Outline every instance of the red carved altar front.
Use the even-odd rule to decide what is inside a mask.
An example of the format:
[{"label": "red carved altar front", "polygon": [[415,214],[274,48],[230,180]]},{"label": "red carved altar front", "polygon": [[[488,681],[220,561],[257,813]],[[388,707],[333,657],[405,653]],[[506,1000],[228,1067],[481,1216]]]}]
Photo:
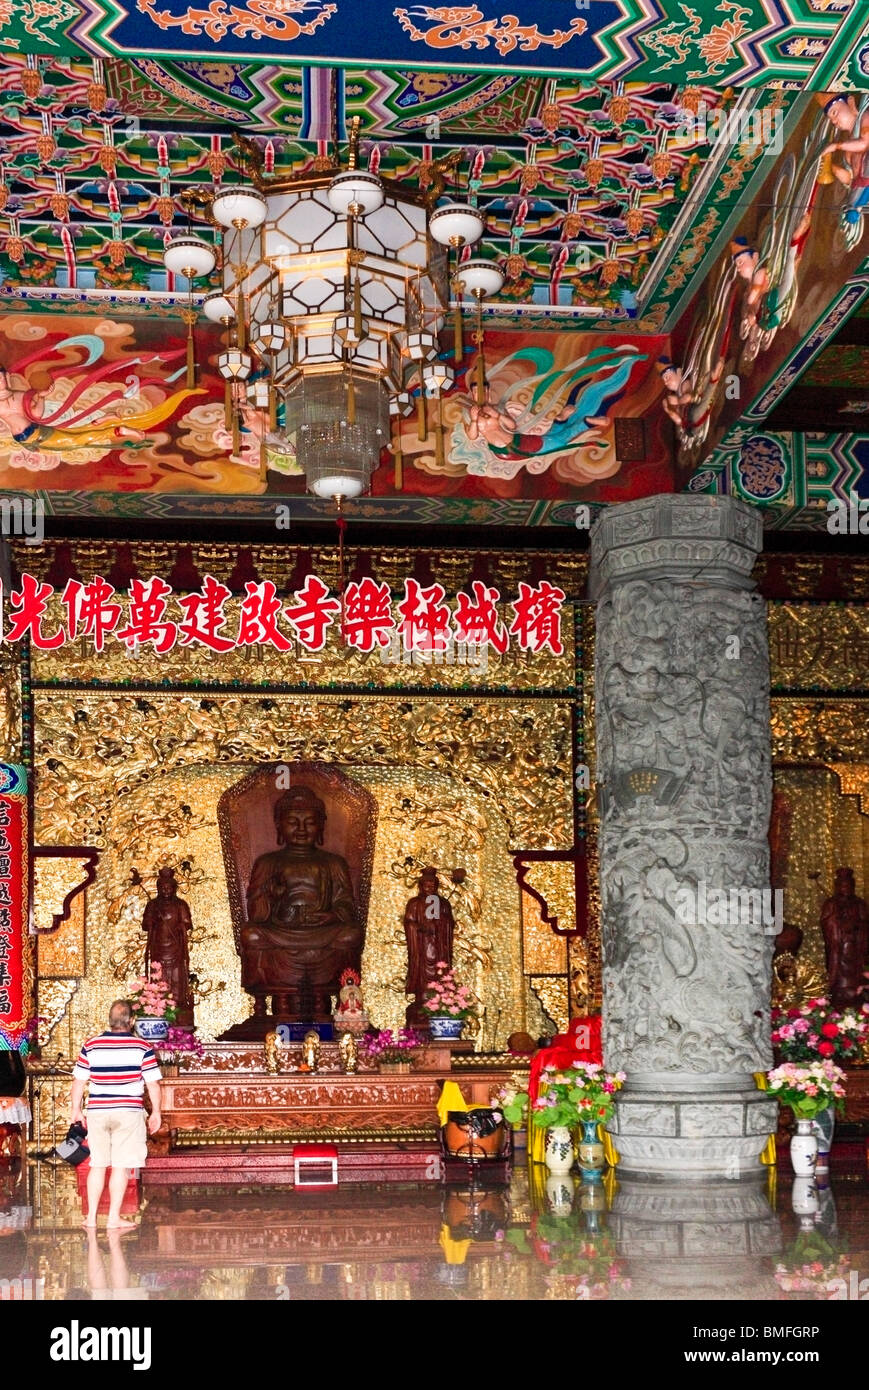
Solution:
[{"label": "red carved altar front", "polygon": [[398,1153],[407,1168],[415,1151],[418,1160],[437,1152],[438,1126],[436,1106],[444,1079],[457,1081],[467,1102],[483,1105],[516,1069],[514,1058],[452,1070],[448,1047],[428,1047],[420,1057],[421,1065],[408,1073],[389,1074],[371,1070],[347,1075],[339,1070],[337,1045],[323,1044],[320,1071],[309,1073],[298,1071],[298,1061],[285,1061],[296,1069],[275,1076],[264,1071],[262,1050],[233,1044],[211,1044],[194,1069],[163,1078],[163,1127],[151,1146],[157,1162],[149,1165],[145,1175],[152,1181],[182,1158],[188,1166],[235,1171],[243,1150],[245,1166],[260,1170],[280,1167],[292,1144],[310,1138],[328,1139],[338,1145],[344,1167],[354,1167],[394,1169]]}]

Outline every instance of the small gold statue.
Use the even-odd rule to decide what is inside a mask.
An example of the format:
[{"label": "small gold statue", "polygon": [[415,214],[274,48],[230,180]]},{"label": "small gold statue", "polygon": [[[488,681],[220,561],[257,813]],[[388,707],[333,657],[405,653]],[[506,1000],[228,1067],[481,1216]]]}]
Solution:
[{"label": "small gold statue", "polygon": [[303,1060],[301,1066],[301,1071],[314,1072],[318,1070],[320,1043],[319,1034],[312,1029],[305,1034],[303,1042]]},{"label": "small gold statue", "polygon": [[822,973],[814,963],[800,954],[796,956],[788,950],[774,957],[772,964],[772,1005],[779,1008],[799,1007],[812,998],[823,996],[825,985]]},{"label": "small gold statue", "polygon": [[355,1073],[358,1069],[358,1045],[356,1039],[350,1031],[343,1033],[339,1043],[339,1052],[342,1068],[345,1073]]},{"label": "small gold statue", "polygon": [[279,1074],[279,1034],[273,1029],[267,1033],[264,1039],[263,1048],[266,1071],[271,1075]]}]

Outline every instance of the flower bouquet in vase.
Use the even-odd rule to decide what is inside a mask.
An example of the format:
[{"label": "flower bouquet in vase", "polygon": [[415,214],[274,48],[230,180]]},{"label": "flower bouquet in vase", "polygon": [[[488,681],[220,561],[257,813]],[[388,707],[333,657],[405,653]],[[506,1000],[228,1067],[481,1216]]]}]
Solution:
[{"label": "flower bouquet in vase", "polygon": [[420,1049],[424,1041],[422,1035],[415,1029],[404,1027],[395,1032],[389,1029],[366,1033],[360,1040],[359,1049],[362,1056],[376,1065],[381,1072],[410,1073],[413,1055]]},{"label": "flower bouquet in vase", "polygon": [[172,1025],[168,1029],[167,1035],[157,1048],[160,1062],[179,1070],[189,1066],[194,1059],[203,1056],[204,1047],[191,1030]]},{"label": "flower bouquet in vase", "polygon": [[[579,1149],[580,1164],[588,1174],[598,1173],[604,1164],[604,1150],[598,1135],[598,1126],[607,1123],[612,1117],[616,1092],[626,1078],[623,1072],[607,1073],[601,1064],[577,1061],[569,1069],[561,1070],[553,1066],[543,1068],[540,1079],[540,1093],[531,1107],[532,1125],[546,1129],[545,1163],[552,1173],[569,1173],[575,1156],[571,1132],[581,1128],[582,1134]],[[530,1104],[529,1093],[510,1087],[500,1093],[498,1098],[505,1117],[512,1124],[520,1123]]]},{"label": "flower bouquet in vase", "polygon": [[429,1017],[429,1025],[432,1038],[440,1040],[456,1040],[461,1037],[465,1020],[475,1012],[473,997],[468,987],[458,982],[452,969],[446,961],[438,961],[435,967],[435,978],[426,990],[421,1006]]},{"label": "flower bouquet in vase", "polygon": [[846,1288],[850,1262],[848,1255],[842,1251],[838,1242],[830,1239],[816,1228],[809,1218],[801,1222],[801,1228],[791,1244],[775,1265],[775,1281],[785,1294],[809,1294],[829,1300],[840,1286]]},{"label": "flower bouquet in vase", "polygon": [[842,1110],[845,1092],[843,1084],[844,1073],[833,1061],[824,1058],[803,1066],[793,1062],[786,1062],[767,1073],[769,1094],[783,1105],[791,1108],[796,1122],[796,1132],[791,1139],[791,1160],[796,1176],[811,1176],[817,1167],[818,1141],[812,1121],[829,1106]]},{"label": "flower bouquet in vase", "polygon": [[[777,1056],[784,1062],[810,1062],[825,1058],[844,1067],[861,1064],[863,1050],[869,1037],[869,1012],[866,1007],[837,1010],[824,998],[816,998],[799,1007],[773,1010],[771,1039]],[[831,1105],[813,1117],[813,1129],[818,1141],[817,1168],[826,1168],[835,1129],[836,1108]]]},{"label": "flower bouquet in vase", "polygon": [[140,977],[136,980],[130,993],[135,1031],[143,1040],[153,1043],[164,1043],[168,1035],[170,1024],[174,1023],[177,1017],[176,1003],[162,974],[162,966],[157,962],[150,966],[149,977]]}]

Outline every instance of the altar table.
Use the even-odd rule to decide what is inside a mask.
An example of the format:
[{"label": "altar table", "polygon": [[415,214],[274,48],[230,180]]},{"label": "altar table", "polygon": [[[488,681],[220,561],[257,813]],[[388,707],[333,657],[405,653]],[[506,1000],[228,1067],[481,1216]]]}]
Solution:
[{"label": "altar table", "polygon": [[[369,1181],[378,1179],[439,1180],[442,1174],[436,1105],[444,1079],[457,1081],[467,1102],[488,1105],[493,1093],[518,1069],[515,1057],[464,1055],[451,1059],[448,1044],[428,1047],[410,1073],[387,1073],[372,1069],[346,1075],[339,1069],[337,1044],[321,1044],[319,1071],[306,1073],[297,1069],[272,1075],[264,1070],[262,1048],[238,1043],[216,1043],[187,1071],[164,1068],[161,1129],[152,1140],[145,1177],[148,1184],[177,1181],[237,1182],[255,1176],[259,1182],[291,1181],[293,1143],[329,1142],[338,1148],[339,1181]],[[285,1063],[298,1067],[299,1050],[290,1048]]]}]

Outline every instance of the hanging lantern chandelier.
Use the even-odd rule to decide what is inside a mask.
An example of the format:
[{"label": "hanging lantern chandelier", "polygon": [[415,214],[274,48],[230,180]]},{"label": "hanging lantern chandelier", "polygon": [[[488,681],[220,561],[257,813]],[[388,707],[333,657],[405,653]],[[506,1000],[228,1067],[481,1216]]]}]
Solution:
[{"label": "hanging lantern chandelier", "polygon": [[195,386],[195,345],[193,332],[196,315],[193,304],[193,281],[211,274],[216,262],[213,248],[201,238],[190,233],[170,239],[164,247],[164,263],[168,272],[173,275],[183,275],[187,282],[187,305],[183,313],[187,328],[186,349],[186,383],[189,390]]},{"label": "hanging lantern chandelier", "polygon": [[[443,433],[440,399],[452,380],[451,369],[432,371],[450,299],[449,250],[457,256],[452,285],[477,298],[478,290],[465,279],[472,262],[460,263],[461,252],[478,241],[485,227],[482,213],[471,205],[454,203],[432,210],[444,187],[441,169],[427,193],[359,167],[359,119],[351,121],[347,167],[286,178],[261,178],[256,147],[245,145],[257,187],[222,188],[212,197],[211,214],[224,230],[223,289],[205,300],[204,313],[227,328],[231,340],[218,365],[226,383],[227,418],[238,441],[240,411],[256,408],[268,413],[262,429],[264,474],[271,460],[284,472],[290,452],[310,491],[323,498],[356,497],[366,491],[390,433],[390,415],[401,417],[415,396],[421,438],[428,438],[429,414],[436,416],[435,450],[442,457]],[[457,318],[457,360],[462,358],[460,303]],[[399,448],[395,470],[400,484],[401,457]]]}]

